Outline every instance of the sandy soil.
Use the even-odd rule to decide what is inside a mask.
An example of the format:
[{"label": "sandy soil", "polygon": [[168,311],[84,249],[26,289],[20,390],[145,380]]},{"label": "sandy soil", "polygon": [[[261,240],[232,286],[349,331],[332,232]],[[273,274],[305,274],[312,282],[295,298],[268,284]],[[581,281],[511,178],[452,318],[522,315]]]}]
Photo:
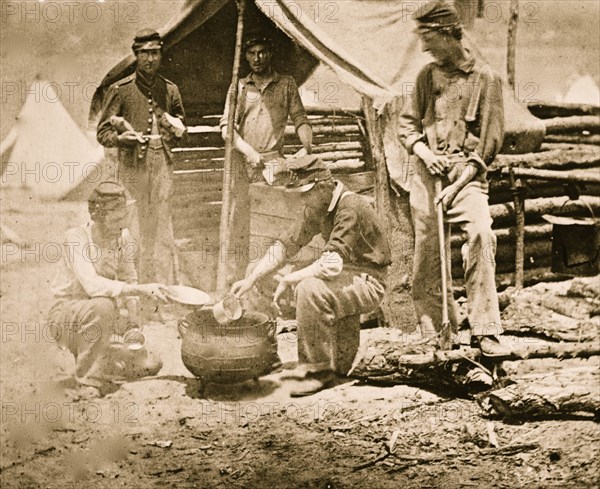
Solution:
[{"label": "sandy soil", "polygon": [[[46,333],[44,318],[51,301],[48,285],[53,273],[56,249],[52,246],[69,226],[77,225],[85,214],[81,203],[38,203],[19,191],[2,194],[2,220],[31,244],[27,253],[3,244],[0,310],[2,317],[0,388],[2,403],[0,480],[3,488],[140,488],[163,487],[195,488],[232,487],[256,488],[537,487],[596,487],[600,481],[598,468],[600,431],[597,422],[581,419],[542,421],[513,425],[488,418],[474,400],[441,397],[421,389],[404,386],[378,387],[347,381],[314,396],[298,400],[288,397],[292,381],[281,379],[281,373],[229,387],[211,385],[201,399],[198,381],[185,369],[180,358],[180,339],[174,324],[146,326],[144,330],[151,349],[161,354],[165,365],[157,377],[128,383],[99,399],[81,399],[69,379],[75,363],[69,353],[59,350]],[[489,449],[488,424],[493,422],[500,447],[516,444],[533,444],[533,448],[511,456]],[[295,362],[294,334],[279,335],[281,356],[286,365]],[[396,439],[394,454],[386,456],[391,439]],[[379,332],[365,329],[362,339]]]}]

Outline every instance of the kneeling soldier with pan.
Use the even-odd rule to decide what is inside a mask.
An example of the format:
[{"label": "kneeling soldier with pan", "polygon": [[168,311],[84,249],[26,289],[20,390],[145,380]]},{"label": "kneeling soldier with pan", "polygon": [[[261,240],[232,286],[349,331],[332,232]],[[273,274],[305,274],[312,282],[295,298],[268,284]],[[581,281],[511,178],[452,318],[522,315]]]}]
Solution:
[{"label": "kneeling soldier with pan", "polygon": [[239,297],[249,291],[257,281],[262,280],[280,268],[316,235],[321,234],[326,244],[320,257],[308,266],[290,273],[282,277],[273,297],[275,304],[289,287],[295,288],[299,368],[303,375],[299,387],[290,392],[292,396],[311,395],[329,386],[335,378],[332,362],[332,339],[340,319],[373,311],[378,307],[384,296],[387,271],[390,260],[390,250],[384,228],[371,204],[362,197],[347,190],[341,182],[335,181],[323,162],[315,156],[306,156],[295,161],[289,168],[291,175],[286,191],[300,193],[303,207],[293,225],[279,237],[246,278],[233,284],[231,293]]},{"label": "kneeling soldier with pan", "polygon": [[[166,301],[161,283],[138,284],[134,261],[135,245],[127,229],[128,213],[125,188],[116,182],[102,182],[92,192],[88,200],[91,222],[83,226],[68,230],[63,243],[63,254],[56,274],[51,285],[55,300],[48,317],[51,332],[59,346],[69,349],[76,359],[75,378],[78,383],[98,388],[102,387],[116,376],[120,378],[156,374],[162,365],[159,359],[153,356],[144,359],[143,365],[132,365],[127,363],[127,357],[120,356],[118,363],[110,360],[109,347],[113,335],[125,334],[132,328],[138,326],[138,296],[143,295],[158,300]],[[120,301],[125,303],[128,313],[127,320],[120,317]]]}]

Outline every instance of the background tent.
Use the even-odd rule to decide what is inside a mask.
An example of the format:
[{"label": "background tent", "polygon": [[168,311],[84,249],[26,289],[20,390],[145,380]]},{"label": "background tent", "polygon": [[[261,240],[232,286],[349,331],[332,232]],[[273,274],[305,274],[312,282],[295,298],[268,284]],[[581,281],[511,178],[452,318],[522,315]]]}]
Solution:
[{"label": "background tent", "polygon": [[50,200],[85,197],[93,185],[98,183],[107,176],[101,164],[104,156],[103,148],[90,138],[78,127],[64,107],[50,82],[36,81],[30,88],[27,97],[13,129],[2,143],[2,186],[24,187],[40,198]]}]

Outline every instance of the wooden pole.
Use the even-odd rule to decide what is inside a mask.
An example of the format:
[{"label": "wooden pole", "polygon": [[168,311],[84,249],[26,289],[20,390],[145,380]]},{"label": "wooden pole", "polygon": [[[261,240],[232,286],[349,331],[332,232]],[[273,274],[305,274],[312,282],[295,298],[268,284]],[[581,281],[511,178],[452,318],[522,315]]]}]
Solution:
[{"label": "wooden pole", "polygon": [[514,169],[510,167],[510,174],[511,189],[513,193],[516,222],[515,233],[515,287],[518,291],[523,288],[524,276],[524,258],[525,224],[525,209],[524,192],[520,179],[516,179],[514,173]]},{"label": "wooden pole", "polygon": [[225,144],[222,203],[219,235],[220,241],[220,258],[217,267],[217,294],[225,294],[227,286],[227,263],[231,255],[228,251],[232,244],[232,231],[229,224],[229,217],[231,209],[231,197],[235,190],[232,175],[232,160],[235,114],[237,106],[239,73],[242,48],[244,13],[247,0],[236,0],[238,16],[231,88],[228,94],[228,122]]},{"label": "wooden pole", "polygon": [[515,91],[515,74],[516,52],[516,41],[518,20],[519,4],[519,0],[511,0],[508,27],[507,52],[507,80],[509,87]]}]

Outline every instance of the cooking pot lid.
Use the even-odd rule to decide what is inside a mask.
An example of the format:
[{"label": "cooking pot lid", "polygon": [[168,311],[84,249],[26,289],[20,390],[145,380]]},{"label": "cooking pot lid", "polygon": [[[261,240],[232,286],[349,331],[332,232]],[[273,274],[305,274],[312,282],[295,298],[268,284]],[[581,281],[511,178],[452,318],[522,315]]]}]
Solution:
[{"label": "cooking pot lid", "polygon": [[206,293],[198,289],[186,286],[178,285],[171,285],[166,287],[166,294],[169,299],[184,304],[189,305],[202,306],[211,301],[211,297]]}]

